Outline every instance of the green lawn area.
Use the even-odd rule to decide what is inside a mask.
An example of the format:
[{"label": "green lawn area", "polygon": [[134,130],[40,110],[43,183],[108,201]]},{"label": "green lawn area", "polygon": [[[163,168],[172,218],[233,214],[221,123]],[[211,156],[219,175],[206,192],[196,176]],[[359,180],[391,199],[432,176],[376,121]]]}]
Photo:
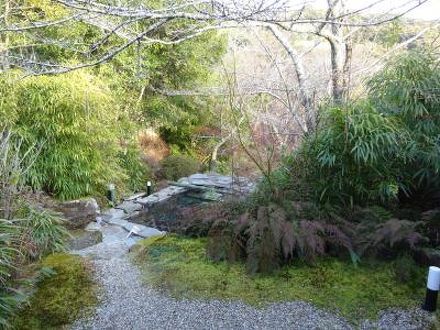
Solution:
[{"label": "green lawn area", "polygon": [[167,291],[176,298],[205,298],[240,299],[247,303],[262,307],[268,303],[280,301],[301,300],[310,302],[320,307],[339,312],[343,316],[354,322],[366,318],[375,318],[379,311],[392,307],[410,308],[421,304],[424,297],[426,270],[414,265],[409,258],[391,262],[362,263],[356,267],[352,264],[334,259],[322,259],[313,266],[298,262],[271,275],[250,276],[246,274],[244,266],[239,264],[215,263],[208,260],[205,251],[206,240],[185,238],[169,235],[161,238],[151,238],[140,242],[134,251],[134,259],[141,268],[145,277],[145,281]]}]

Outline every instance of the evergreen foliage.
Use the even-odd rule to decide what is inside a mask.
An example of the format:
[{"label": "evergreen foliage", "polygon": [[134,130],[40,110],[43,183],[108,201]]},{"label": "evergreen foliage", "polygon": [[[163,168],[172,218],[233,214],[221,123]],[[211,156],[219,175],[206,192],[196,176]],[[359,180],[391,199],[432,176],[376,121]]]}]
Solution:
[{"label": "evergreen foliage", "polygon": [[201,170],[201,164],[195,159],[190,156],[186,155],[170,155],[161,162],[163,177],[169,180],[177,180],[183,177],[188,176],[197,172]]},{"label": "evergreen foliage", "polygon": [[324,109],[322,128],[314,135],[309,137],[302,146],[298,156],[304,159],[306,181],[316,201],[323,204],[327,203],[352,205],[357,204],[364,205],[370,201],[379,201],[388,202],[396,199],[400,185],[396,173],[397,166],[404,161],[400,153],[402,143],[405,139],[405,135],[400,132],[395,122],[382,115],[369,103],[362,103],[343,107]]},{"label": "evergreen foliage", "polygon": [[128,190],[134,192],[139,191],[143,191],[145,187],[147,181],[152,179],[152,173],[150,169],[142,157],[142,153],[138,145],[131,143],[122,150],[118,152],[118,156],[119,164],[124,171],[127,177],[126,186]]},{"label": "evergreen foliage", "polygon": [[[213,31],[178,45],[148,44],[140,43],[135,47],[129,47],[106,64],[56,77],[27,77],[21,81],[21,71],[1,73],[0,119],[25,136],[28,143],[37,142],[43,144],[42,154],[33,170],[30,183],[34,189],[42,189],[61,199],[69,199],[92,195],[102,195],[105,187],[110,181],[117,184],[119,190],[136,190],[143,186],[149,170],[142,161],[137,146],[131,143],[139,130],[149,127],[161,132],[166,142],[176,145],[179,150],[190,152],[193,147],[192,136],[195,129],[207,120],[203,109],[208,105],[198,97],[167,96],[167,91],[191,90],[202,84],[207,86],[215,78],[210,67],[219,60],[226,50],[226,36]],[[11,55],[18,57],[30,51],[35,61],[48,62],[57,61],[72,67],[84,60],[84,56],[106,32],[94,26],[72,19],[64,24],[11,35]],[[23,0],[21,12],[11,11],[9,19],[11,24],[25,21],[41,20],[54,21],[66,14],[66,8],[46,0]],[[126,41],[113,34],[98,51],[89,54],[87,60],[92,60],[117,47]],[[171,23],[167,28],[177,28],[190,22]],[[164,1],[157,1],[148,5],[160,7]],[[74,47],[62,47],[63,41]],[[135,29],[143,29],[141,21]],[[159,34],[168,32],[161,30],[154,32]]]},{"label": "evergreen foliage", "polygon": [[[323,204],[328,203],[347,205],[365,205],[377,203],[387,205],[405,196],[414,198],[420,193],[425,198],[439,187],[440,145],[440,94],[437,89],[440,81],[440,70],[435,59],[426,52],[410,52],[391,62],[369,82],[370,92],[368,101],[336,108],[325,109],[321,126],[316,134],[307,138],[293,161],[305,166],[304,180],[316,201]],[[310,166],[316,163],[320,166]]]},{"label": "evergreen foliage", "polygon": [[[137,149],[130,150],[131,161],[127,160],[121,165],[118,160],[118,152],[122,151],[118,140],[123,137],[118,127],[123,125],[124,118],[119,115],[118,102],[113,98],[109,89],[100,79],[84,72],[76,72],[68,75],[53,77],[31,77],[14,84],[13,92],[7,95],[9,107],[8,118],[15,118],[12,126],[24,139],[26,145],[42,145],[38,158],[29,172],[27,181],[34,189],[42,189],[62,199],[71,199],[94,194],[98,195],[103,193],[107,184],[112,181],[123,184],[127,177],[123,167],[137,161],[140,168],[140,156],[136,157]],[[11,84],[12,80],[7,80],[3,84]],[[133,176],[132,180],[142,180]]]},{"label": "evergreen foliage", "polygon": [[399,136],[409,136],[402,147],[402,152],[406,154],[407,163],[401,163],[399,175],[408,187],[407,194],[412,195],[418,194],[424,197],[440,187],[440,89],[440,71],[437,58],[428,52],[415,51],[393,60],[374,78],[370,82],[371,97],[375,103],[377,110],[391,120],[399,121]]}]

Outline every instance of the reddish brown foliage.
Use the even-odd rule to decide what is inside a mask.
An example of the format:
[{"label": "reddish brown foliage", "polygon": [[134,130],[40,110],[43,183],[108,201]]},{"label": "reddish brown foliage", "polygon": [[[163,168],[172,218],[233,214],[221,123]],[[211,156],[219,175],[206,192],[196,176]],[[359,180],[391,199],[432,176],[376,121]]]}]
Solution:
[{"label": "reddish brown foliage", "polygon": [[145,157],[145,161],[152,167],[157,167],[160,161],[169,155],[169,149],[165,142],[161,138],[158,134],[151,129],[147,129],[139,133],[138,137],[138,141],[141,149]]}]

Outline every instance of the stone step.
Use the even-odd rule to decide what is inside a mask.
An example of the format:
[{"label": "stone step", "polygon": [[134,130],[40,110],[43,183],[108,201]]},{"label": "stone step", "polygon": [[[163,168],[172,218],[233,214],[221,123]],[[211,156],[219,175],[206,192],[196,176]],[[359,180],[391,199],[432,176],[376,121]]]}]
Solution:
[{"label": "stone step", "polygon": [[154,228],[132,223],[123,218],[127,215],[121,210],[115,209],[110,209],[114,211],[108,211],[109,214],[121,214],[115,211],[120,211],[122,212],[122,216],[118,217],[119,216],[103,217],[103,221],[109,224],[121,227],[128,232],[132,231],[134,226],[136,226],[138,230],[133,231],[133,235],[136,235],[145,238],[156,236],[164,235],[165,233]]},{"label": "stone step", "polygon": [[131,201],[144,197],[146,194],[146,192],[140,192],[142,193],[138,193],[126,198],[124,198],[124,201]]},{"label": "stone step", "polygon": [[107,222],[112,219],[117,218],[122,218],[126,217],[124,210],[112,208],[107,210],[106,210],[101,213],[101,220]]},{"label": "stone step", "polygon": [[138,199],[135,202],[145,206],[147,206],[166,201],[168,199],[174,196],[182,193],[186,191],[188,189],[180,187],[170,186],[169,186],[149,196]]},{"label": "stone step", "polygon": [[197,173],[186,177],[182,178],[178,180],[178,184],[193,186],[197,186],[202,187],[208,189],[215,189],[221,193],[238,194],[243,193],[247,194],[251,192],[254,188],[255,184],[247,178],[243,177],[236,177],[220,175],[215,173],[211,173],[205,174]]},{"label": "stone step", "polygon": [[142,209],[142,205],[140,203],[136,203],[136,200],[132,200],[128,201],[125,201],[121,204],[115,207],[115,209],[119,209],[124,211],[127,214],[131,214]]}]

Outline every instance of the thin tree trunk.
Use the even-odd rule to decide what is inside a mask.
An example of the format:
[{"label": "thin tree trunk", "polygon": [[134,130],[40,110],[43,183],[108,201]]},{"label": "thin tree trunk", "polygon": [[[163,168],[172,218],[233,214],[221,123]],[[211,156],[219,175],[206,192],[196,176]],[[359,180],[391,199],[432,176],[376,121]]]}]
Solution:
[{"label": "thin tree trunk", "polygon": [[315,115],[315,110],[313,106],[313,100],[310,89],[308,85],[306,73],[304,66],[300,57],[294,48],[290,46],[289,42],[281,32],[274,26],[270,25],[269,29],[288,54],[293,64],[296,73],[298,85],[298,94],[299,102],[303,107],[305,111],[306,116],[306,120],[304,126],[302,127],[304,132],[313,131],[314,127],[313,128],[314,122],[313,118]]},{"label": "thin tree trunk", "polygon": [[209,169],[212,172],[216,172],[218,164],[218,153],[221,147],[230,139],[232,135],[228,135],[228,136],[222,138],[220,142],[215,145],[211,154]]},{"label": "thin tree trunk", "polygon": [[344,95],[343,97],[344,91],[343,82],[345,81],[343,68],[346,56],[345,51],[345,44],[335,40],[332,38],[327,40],[329,40],[331,48],[331,68],[332,93],[332,98],[336,103],[340,103],[343,101]]},{"label": "thin tree trunk", "polygon": [[345,60],[343,68],[343,100],[345,100],[349,99],[350,95],[351,74],[352,52],[353,51],[352,46],[351,40],[346,42],[345,47]]},{"label": "thin tree trunk", "polygon": [[328,0],[329,12],[330,19],[335,23],[331,25],[330,31],[331,30],[330,34],[322,34],[329,42],[331,50],[331,68],[332,98],[335,103],[342,103],[346,98],[348,94],[348,85],[350,69],[351,53],[351,47],[344,37],[344,28],[340,23],[344,23],[344,15],[346,12],[344,0],[333,0],[335,1]]}]

